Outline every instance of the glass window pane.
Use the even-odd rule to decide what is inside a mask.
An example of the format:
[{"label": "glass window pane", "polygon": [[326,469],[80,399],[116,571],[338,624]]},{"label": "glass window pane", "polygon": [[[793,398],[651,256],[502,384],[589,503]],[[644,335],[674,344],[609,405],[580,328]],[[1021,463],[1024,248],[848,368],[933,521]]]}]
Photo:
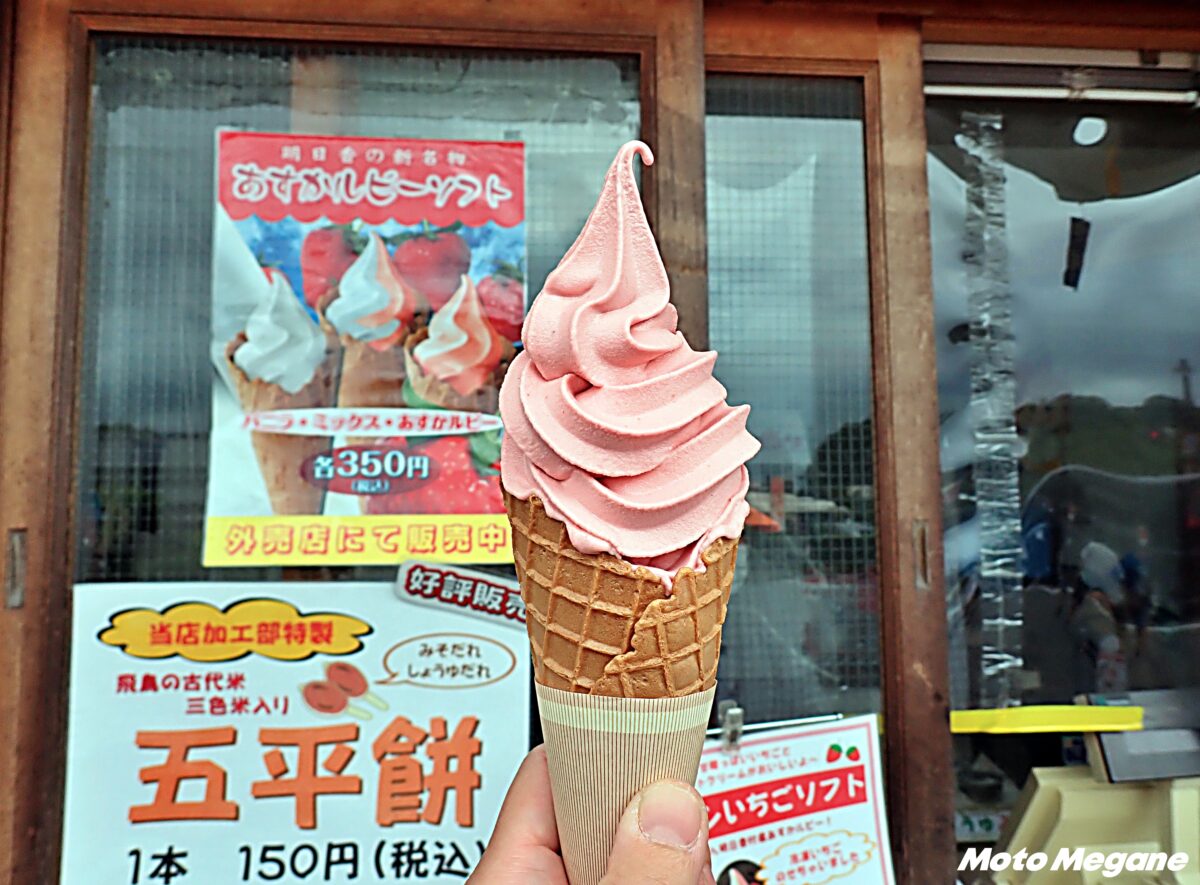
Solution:
[{"label": "glass window pane", "polygon": [[[1076,692],[1188,686],[1200,683],[1200,474],[1200,419],[1191,377],[1200,364],[1194,317],[1200,231],[1200,134],[1190,110],[1163,106],[937,99],[929,102],[930,174],[948,581],[957,591],[951,596],[953,700],[957,706],[1069,702]],[[996,236],[996,245],[978,248],[985,223]],[[1000,612],[1011,621],[1007,630],[992,624]]]},{"label": "glass window pane", "polygon": [[848,713],[879,710],[878,576],[876,572],[870,329],[862,88],[851,79],[709,75],[707,89],[707,120],[710,343],[721,354],[716,369],[732,401],[752,404],[750,427],[764,445],[750,465],[752,517],[743,535],[732,605],[725,630],[718,685],[721,696],[737,698],[752,722],[836,711]]},{"label": "glass window pane", "polygon": [[524,52],[391,48],[358,49],[244,42],[221,43],[114,37],[96,42],[90,142],[85,338],[81,399],[79,580],[88,581],[235,578],[230,569],[206,573],[199,566],[208,460],[212,367],[207,355],[210,332],[215,130],[219,127],[345,135],[524,141],[526,151],[528,291],[535,292],[581,228],[601,185],[595,170],[605,168],[618,147],[641,131],[637,58]]},{"label": "glass window pane", "polygon": [[[950,663],[952,705],[959,708],[1070,702],[1079,693],[1196,686],[1200,681],[1200,418],[1192,382],[1200,351],[1194,320],[1200,237],[1200,132],[1190,109],[1157,104],[931,98],[927,112]],[[1046,735],[956,737],[958,836],[965,842],[995,841],[999,817],[1009,811],[1032,769],[1084,760],[1078,737]]]}]

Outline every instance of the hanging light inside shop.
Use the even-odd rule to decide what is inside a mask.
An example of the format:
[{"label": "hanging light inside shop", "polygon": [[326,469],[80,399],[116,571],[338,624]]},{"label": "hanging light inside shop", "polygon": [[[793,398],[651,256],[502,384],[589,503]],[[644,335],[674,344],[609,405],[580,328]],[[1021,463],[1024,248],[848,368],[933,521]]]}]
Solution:
[{"label": "hanging light inside shop", "polygon": [[1083,116],[1078,121],[1073,132],[1073,139],[1076,144],[1086,147],[1094,146],[1104,139],[1108,131],[1108,124],[1104,118],[1095,116]]}]

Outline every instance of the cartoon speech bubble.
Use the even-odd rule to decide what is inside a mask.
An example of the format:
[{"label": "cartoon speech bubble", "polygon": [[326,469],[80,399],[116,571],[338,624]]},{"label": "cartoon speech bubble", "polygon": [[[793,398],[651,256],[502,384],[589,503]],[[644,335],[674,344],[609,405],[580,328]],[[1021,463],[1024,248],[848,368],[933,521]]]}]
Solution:
[{"label": "cartoon speech bubble", "polygon": [[820,885],[852,874],[855,870],[869,861],[877,850],[876,843],[866,834],[839,830],[834,832],[814,833],[799,840],[782,844],[762,861],[762,868],[757,877],[759,882],[770,883],[793,880],[798,870],[803,872],[803,881],[808,885]]},{"label": "cartoon speech bubble", "polygon": [[389,649],[382,662],[388,676],[377,683],[383,685],[411,684],[420,687],[438,689],[473,688],[496,683],[512,673],[517,663],[516,654],[503,643],[487,637],[462,633],[437,633],[408,638]]},{"label": "cartoon speech bubble", "polygon": [[232,661],[253,653],[281,661],[304,660],[317,654],[346,655],[362,649],[361,637],[373,632],[369,624],[348,615],[327,612],[303,614],[291,603],[266,598],[237,601],[223,610],[206,603],[189,602],[172,606],[161,612],[150,609],[127,610],[112,616],[109,625],[97,635],[101,641],[137,658],[159,659],[177,656],[196,662]]}]

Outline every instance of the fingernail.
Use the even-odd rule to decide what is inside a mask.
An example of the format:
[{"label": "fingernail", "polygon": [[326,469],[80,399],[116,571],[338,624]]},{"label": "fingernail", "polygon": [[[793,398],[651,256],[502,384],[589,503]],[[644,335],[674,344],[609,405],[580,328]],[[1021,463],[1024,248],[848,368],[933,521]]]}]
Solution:
[{"label": "fingernail", "polygon": [[654,783],[643,791],[638,808],[638,823],[643,836],[653,842],[679,848],[687,848],[694,844],[701,830],[703,805],[692,792],[681,786],[666,782]]}]

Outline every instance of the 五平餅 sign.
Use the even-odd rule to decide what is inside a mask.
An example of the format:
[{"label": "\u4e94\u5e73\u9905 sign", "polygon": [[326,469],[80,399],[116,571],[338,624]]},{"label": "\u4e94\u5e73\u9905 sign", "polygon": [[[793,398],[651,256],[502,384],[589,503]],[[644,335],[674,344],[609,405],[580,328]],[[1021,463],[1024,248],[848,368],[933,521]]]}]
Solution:
[{"label": "\u4e94\u5e73\u9905 sign", "polygon": [[512,582],[457,567],[428,564],[413,583],[418,600],[403,583],[181,583],[82,585],[75,589],[62,882],[66,885],[204,885],[245,882],[462,882],[477,863],[513,774],[528,749],[528,646],[519,591]]}]

